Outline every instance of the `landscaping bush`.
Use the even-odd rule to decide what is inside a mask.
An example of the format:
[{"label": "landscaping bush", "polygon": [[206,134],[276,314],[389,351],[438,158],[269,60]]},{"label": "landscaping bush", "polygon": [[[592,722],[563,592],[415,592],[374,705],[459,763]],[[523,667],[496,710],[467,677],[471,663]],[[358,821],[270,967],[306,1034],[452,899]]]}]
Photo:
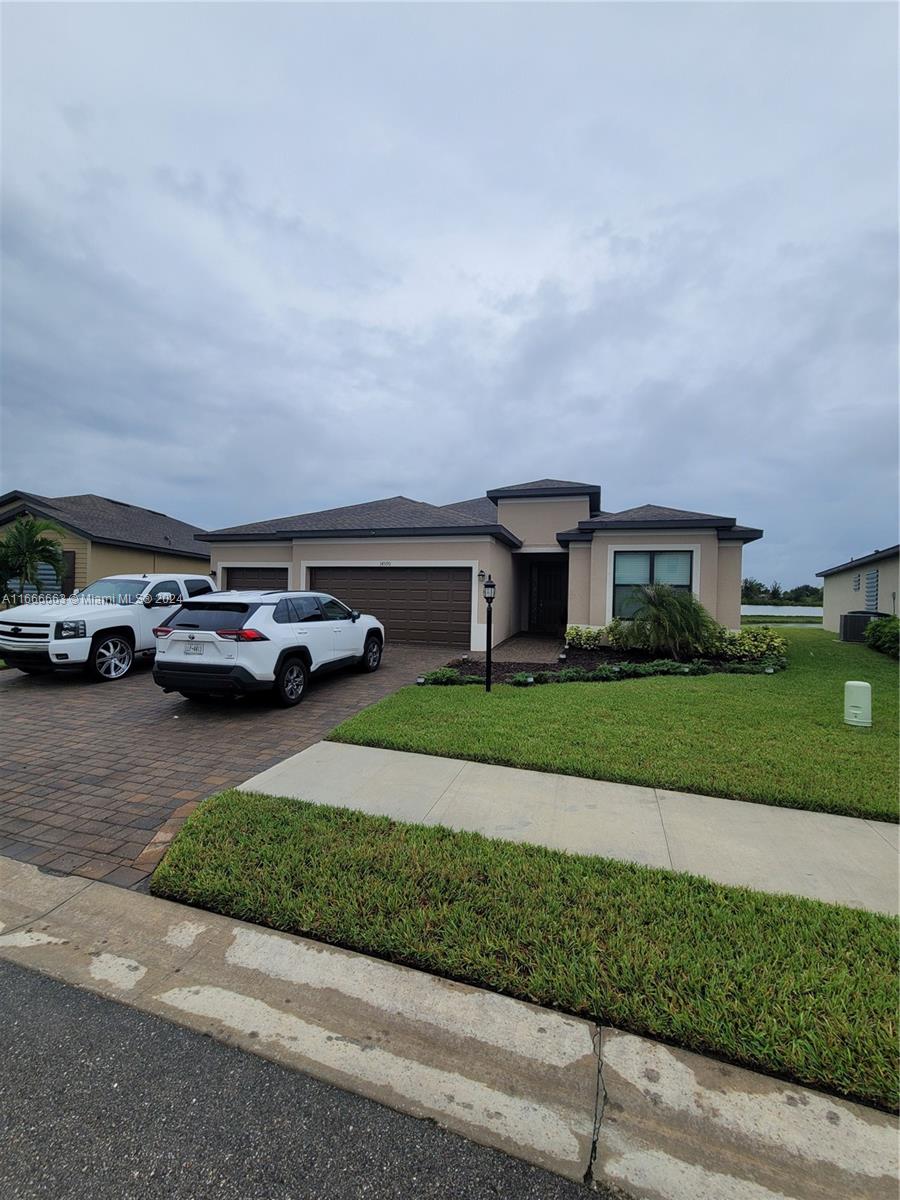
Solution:
[{"label": "landscaping bush", "polygon": [[566,630],[566,644],[570,647],[576,649],[599,649],[607,644],[607,632],[605,627],[592,627],[577,625],[569,625]]},{"label": "landscaping bush", "polygon": [[765,665],[777,664],[783,667],[786,663],[787,643],[784,637],[768,627],[749,627],[734,632],[719,626],[711,633],[704,652],[729,662],[758,663],[765,661]]},{"label": "landscaping bush", "polygon": [[900,657],[900,619],[896,616],[887,616],[870,621],[865,630],[865,640],[868,646],[875,650],[896,658]]},{"label": "landscaping bush", "polygon": [[426,673],[423,677],[426,684],[441,686],[448,686],[468,684],[481,684],[485,681],[481,676],[469,674],[463,676],[457,668],[445,666]]}]

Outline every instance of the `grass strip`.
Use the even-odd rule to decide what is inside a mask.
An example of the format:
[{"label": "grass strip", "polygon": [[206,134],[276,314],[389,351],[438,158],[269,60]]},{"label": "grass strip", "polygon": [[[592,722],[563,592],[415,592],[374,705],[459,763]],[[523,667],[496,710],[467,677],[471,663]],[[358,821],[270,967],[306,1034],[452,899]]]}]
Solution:
[{"label": "grass strip", "polygon": [[[772,675],[711,675],[703,677],[663,677],[624,681],[613,686],[587,683],[521,688],[498,684],[489,696],[476,687],[407,687],[349,719],[329,735],[332,740],[669,789],[896,822],[898,818],[898,663],[860,644],[841,643],[828,631],[785,628],[779,631],[788,642],[788,669]],[[843,724],[843,682],[853,679],[871,682],[873,693],[873,727],[864,731]]]},{"label": "grass strip", "polygon": [[231,790],[205,801],[190,817],[151,880],[154,894],[295,934],[313,937],[670,1042],[884,1107],[896,1107],[896,924],[891,918],[823,903],[723,886],[688,875],[491,839],[476,834],[402,823],[347,810]]}]

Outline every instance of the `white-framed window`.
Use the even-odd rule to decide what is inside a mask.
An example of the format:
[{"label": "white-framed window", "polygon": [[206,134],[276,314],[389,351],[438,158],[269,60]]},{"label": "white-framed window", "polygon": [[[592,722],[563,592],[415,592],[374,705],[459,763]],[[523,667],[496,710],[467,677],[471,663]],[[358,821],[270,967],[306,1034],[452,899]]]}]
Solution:
[{"label": "white-framed window", "polygon": [[626,619],[633,616],[640,604],[639,591],[641,586],[656,583],[666,584],[678,590],[692,591],[693,581],[693,552],[689,550],[629,550],[614,552],[613,569],[613,616]]}]

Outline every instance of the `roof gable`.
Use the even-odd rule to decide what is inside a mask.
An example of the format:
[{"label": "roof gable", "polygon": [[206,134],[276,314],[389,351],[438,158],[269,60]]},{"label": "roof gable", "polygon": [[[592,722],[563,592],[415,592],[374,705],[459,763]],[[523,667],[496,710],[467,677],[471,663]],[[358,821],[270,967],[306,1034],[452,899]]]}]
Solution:
[{"label": "roof gable", "polygon": [[203,532],[200,528],[153,510],[93,494],[53,497],[45,497],[13,490],[0,498],[0,503],[21,500],[20,506],[0,516],[4,520],[27,511],[58,522],[91,541],[114,545],[130,546],[167,553],[209,559],[208,547],[197,541],[197,535]]}]

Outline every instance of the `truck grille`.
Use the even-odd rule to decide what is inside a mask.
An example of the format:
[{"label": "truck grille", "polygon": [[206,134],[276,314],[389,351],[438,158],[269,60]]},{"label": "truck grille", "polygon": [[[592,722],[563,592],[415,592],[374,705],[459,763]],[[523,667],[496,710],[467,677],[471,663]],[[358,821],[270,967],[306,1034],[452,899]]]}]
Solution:
[{"label": "truck grille", "polygon": [[0,622],[0,637],[11,640],[27,640],[32,641],[41,640],[45,641],[49,640],[49,624]]}]

